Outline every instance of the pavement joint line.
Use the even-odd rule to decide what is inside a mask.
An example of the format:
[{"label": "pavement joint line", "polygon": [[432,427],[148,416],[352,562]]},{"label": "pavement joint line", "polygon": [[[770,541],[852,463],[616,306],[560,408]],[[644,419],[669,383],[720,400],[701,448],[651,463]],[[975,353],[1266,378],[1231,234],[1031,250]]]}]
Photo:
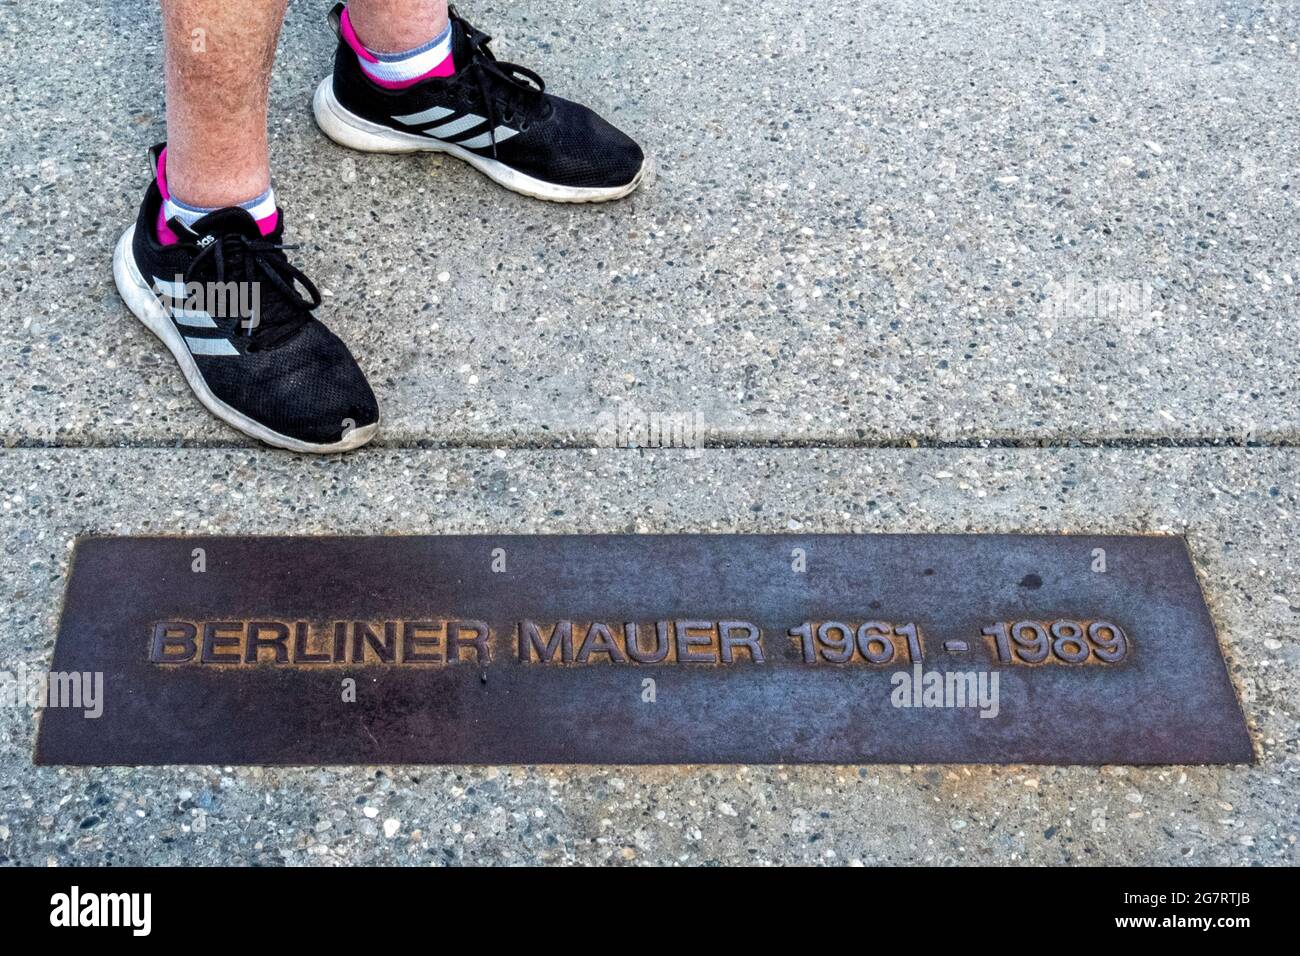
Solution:
[{"label": "pavement joint line", "polygon": [[[1204,437],[1170,438],[1092,438],[1046,439],[1002,437],[941,441],[906,438],[865,440],[789,439],[724,440],[693,447],[663,446],[609,446],[582,442],[473,439],[446,441],[432,439],[390,443],[378,439],[365,447],[385,451],[459,450],[536,452],[567,451],[686,452],[772,450],[899,450],[974,451],[1003,449],[1053,451],[1083,449],[1114,450],[1213,450],[1236,449],[1282,450],[1300,448],[1300,434],[1271,440],[1244,442]],[[0,450],[54,451],[59,450],[152,450],[175,451],[206,450],[251,450],[263,448],[257,444],[214,440],[160,442],[154,441],[101,443],[21,439],[0,445]]]}]

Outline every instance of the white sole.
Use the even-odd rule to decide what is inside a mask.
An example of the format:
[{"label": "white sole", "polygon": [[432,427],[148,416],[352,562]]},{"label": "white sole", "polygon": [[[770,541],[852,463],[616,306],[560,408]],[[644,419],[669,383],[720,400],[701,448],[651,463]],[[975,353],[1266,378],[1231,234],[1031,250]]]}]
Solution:
[{"label": "white sole", "polygon": [[378,431],[378,422],[350,431],[342,441],[329,444],[314,444],[280,434],[258,423],[221,400],[210,390],[199,371],[193,357],[167,311],[140,273],[131,250],[135,228],[133,224],[123,234],[116,246],[113,259],[114,278],[121,297],[132,312],[172,353],[193,392],[206,409],[218,418],[247,435],[269,445],[292,451],[313,454],[332,454],[350,451],[367,444]]},{"label": "white sole", "polygon": [[326,77],[318,86],[313,99],[313,108],[317,124],[327,136],[339,144],[359,151],[385,153],[441,152],[463,160],[503,187],[533,198],[562,203],[591,203],[613,201],[629,195],[641,184],[651,160],[647,158],[630,183],[616,187],[570,187],[553,184],[525,175],[494,159],[478,155],[455,144],[412,133],[407,133],[371,122],[349,111],[338,102],[333,90],[332,77]]}]

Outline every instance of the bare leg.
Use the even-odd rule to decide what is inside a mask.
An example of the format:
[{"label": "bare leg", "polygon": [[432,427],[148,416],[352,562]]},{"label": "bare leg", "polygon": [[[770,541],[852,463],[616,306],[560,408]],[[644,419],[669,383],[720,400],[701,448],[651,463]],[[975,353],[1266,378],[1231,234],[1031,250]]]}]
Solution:
[{"label": "bare leg", "polygon": [[206,207],[225,207],[259,195],[270,187],[267,133],[267,102],[271,69],[287,0],[162,0],[166,52],[167,180],[171,193],[186,203]]},{"label": "bare leg", "polygon": [[348,0],[348,15],[359,39],[371,50],[384,53],[404,52],[421,46],[440,34],[446,28],[448,21],[448,0]]}]

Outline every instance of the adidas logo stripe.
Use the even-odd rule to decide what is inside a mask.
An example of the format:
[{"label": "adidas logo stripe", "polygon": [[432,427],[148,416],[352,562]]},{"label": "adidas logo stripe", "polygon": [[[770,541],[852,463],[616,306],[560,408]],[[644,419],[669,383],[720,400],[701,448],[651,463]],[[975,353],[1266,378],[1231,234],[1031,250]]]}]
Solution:
[{"label": "adidas logo stripe", "polygon": [[[177,325],[191,329],[218,330],[218,324],[207,310],[188,308],[183,305],[187,298],[185,283],[180,280],[168,281],[156,276],[152,278],[153,289],[161,304],[166,308]],[[209,337],[187,335],[182,335],[191,354],[207,356],[234,356],[240,353],[225,336]]]},{"label": "adidas logo stripe", "polygon": [[410,127],[426,127],[412,130],[417,134],[449,142],[470,149],[482,149],[491,146],[494,140],[498,144],[518,134],[519,130],[503,125],[496,126],[494,130],[483,132],[470,138],[456,140],[489,123],[487,118],[473,113],[466,113],[457,117],[457,111],[441,107],[432,107],[419,112],[393,116],[394,121]]}]

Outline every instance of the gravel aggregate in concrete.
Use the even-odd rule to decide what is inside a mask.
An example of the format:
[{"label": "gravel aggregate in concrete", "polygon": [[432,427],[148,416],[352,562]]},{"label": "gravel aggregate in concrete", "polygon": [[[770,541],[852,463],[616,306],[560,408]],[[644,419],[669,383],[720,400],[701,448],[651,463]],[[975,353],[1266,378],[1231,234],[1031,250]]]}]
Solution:
[{"label": "gravel aggregate in concrete", "polygon": [[33,768],[34,721],[29,711],[0,707],[0,858],[29,864],[115,863],[778,863],[1295,864],[1299,825],[1296,682],[1300,666],[1297,450],[1139,450],[710,451],[693,460],[680,452],[579,451],[515,452],[458,451],[378,452],[322,462],[234,449],[212,450],[13,450],[0,454],[0,541],[4,541],[0,662],[47,666],[72,538],[78,533],[390,533],[1070,531],[1186,533],[1259,754],[1256,766],[1105,768],[948,766],[740,767],[361,767],[329,770],[208,767],[116,769]]}]

